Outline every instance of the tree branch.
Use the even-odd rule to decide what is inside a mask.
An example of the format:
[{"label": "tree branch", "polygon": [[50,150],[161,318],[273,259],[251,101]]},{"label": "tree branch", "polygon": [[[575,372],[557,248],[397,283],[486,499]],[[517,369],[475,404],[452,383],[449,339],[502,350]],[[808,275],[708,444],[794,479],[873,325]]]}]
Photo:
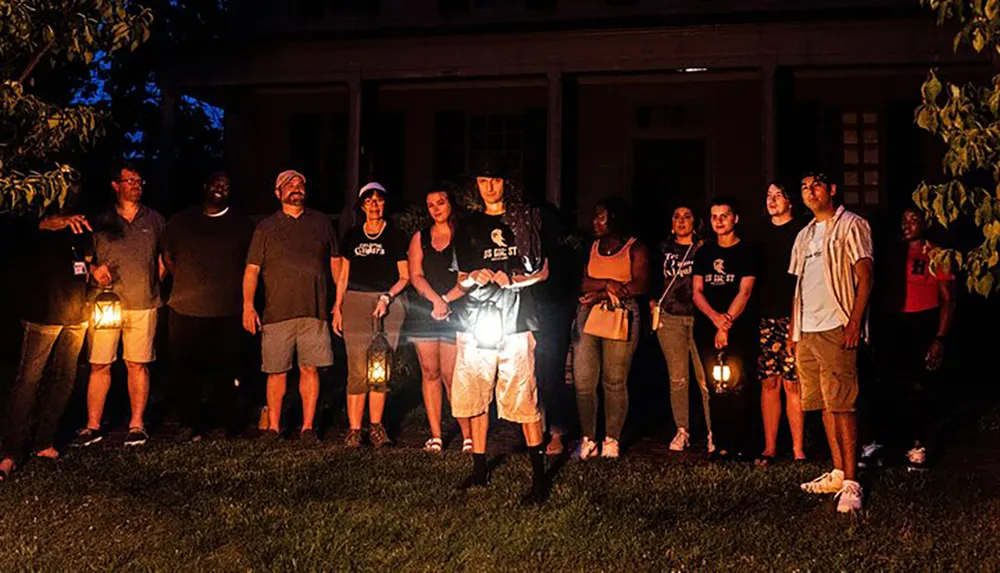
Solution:
[{"label": "tree branch", "polygon": [[29,63],[18,79],[18,83],[23,83],[48,51],[55,45],[55,40],[53,37],[42,49],[38,51]]}]

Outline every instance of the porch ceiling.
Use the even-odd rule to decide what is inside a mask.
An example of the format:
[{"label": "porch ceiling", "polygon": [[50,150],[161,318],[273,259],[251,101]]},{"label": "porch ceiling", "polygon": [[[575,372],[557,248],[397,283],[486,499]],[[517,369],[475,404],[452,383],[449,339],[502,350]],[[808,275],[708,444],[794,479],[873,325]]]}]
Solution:
[{"label": "porch ceiling", "polygon": [[535,75],[557,69],[565,73],[621,73],[696,67],[714,69],[745,69],[765,66],[804,67],[926,65],[978,62],[988,63],[988,59],[952,53],[952,30],[940,28],[929,18],[903,20],[793,24],[786,23],[631,30],[570,31],[522,34],[493,34],[424,38],[366,40],[277,42],[240,46],[240,51],[183,63],[174,70],[180,88],[289,84],[346,83],[352,76],[367,80],[412,80]]}]

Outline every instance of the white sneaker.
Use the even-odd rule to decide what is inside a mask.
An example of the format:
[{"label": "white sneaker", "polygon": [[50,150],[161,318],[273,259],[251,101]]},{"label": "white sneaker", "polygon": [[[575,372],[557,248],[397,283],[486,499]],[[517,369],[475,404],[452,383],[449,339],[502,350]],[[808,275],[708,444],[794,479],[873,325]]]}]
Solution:
[{"label": "white sneaker", "polygon": [[923,447],[914,447],[907,452],[907,458],[910,463],[920,465],[926,463],[926,449]]},{"label": "white sneaker", "polygon": [[875,442],[872,443],[862,446],[861,451],[861,455],[858,461],[858,467],[867,469],[870,468],[877,468],[882,466],[883,462],[879,452],[884,446]]},{"label": "white sneaker", "polygon": [[587,437],[583,437],[578,444],[572,456],[575,460],[584,460],[598,456],[597,445],[594,441]]},{"label": "white sneaker", "polygon": [[809,482],[803,483],[800,486],[803,491],[814,494],[833,493],[841,492],[845,483],[843,471],[835,469]]},{"label": "white sneaker", "polygon": [[843,480],[843,486],[837,493],[835,497],[838,501],[837,507],[837,511],[841,513],[848,513],[861,509],[862,505],[862,497],[863,493],[862,488],[858,482],[850,480]]},{"label": "white sneaker", "polygon": [[712,432],[708,432],[707,443],[707,452],[710,453],[714,453],[716,448],[715,447],[713,440],[713,436]]},{"label": "white sneaker", "polygon": [[669,445],[669,449],[672,451],[682,451],[689,446],[690,440],[689,434],[685,428],[679,426],[677,433]]},{"label": "white sneaker", "polygon": [[610,438],[606,438],[602,444],[601,453],[601,457],[605,458],[616,459],[619,457],[619,443],[616,439]]}]

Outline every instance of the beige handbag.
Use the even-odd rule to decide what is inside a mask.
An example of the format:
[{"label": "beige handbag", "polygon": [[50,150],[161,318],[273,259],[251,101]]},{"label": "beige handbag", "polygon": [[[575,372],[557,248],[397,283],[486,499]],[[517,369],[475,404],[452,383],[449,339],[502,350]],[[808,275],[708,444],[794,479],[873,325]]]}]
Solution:
[{"label": "beige handbag", "polygon": [[618,298],[609,293],[609,298],[592,307],[582,332],[597,337],[612,340],[624,341],[629,339],[630,330],[631,314]]}]

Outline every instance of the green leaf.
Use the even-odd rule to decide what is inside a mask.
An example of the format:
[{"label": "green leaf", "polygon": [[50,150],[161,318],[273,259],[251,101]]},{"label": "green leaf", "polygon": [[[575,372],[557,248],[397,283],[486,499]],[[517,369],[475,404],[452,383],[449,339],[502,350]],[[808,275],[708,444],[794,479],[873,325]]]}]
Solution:
[{"label": "green leaf", "polygon": [[984,11],[986,18],[992,21],[997,20],[998,16],[1000,13],[1000,0],[987,0],[986,5],[985,3]]},{"label": "green leaf", "polygon": [[976,283],[976,292],[984,297],[988,297],[993,287],[993,277],[991,273],[987,273],[980,277]]},{"label": "green leaf", "polygon": [[978,53],[982,52],[982,51],[986,45],[986,36],[984,32],[981,28],[976,28],[972,33],[972,45],[974,50]]}]

